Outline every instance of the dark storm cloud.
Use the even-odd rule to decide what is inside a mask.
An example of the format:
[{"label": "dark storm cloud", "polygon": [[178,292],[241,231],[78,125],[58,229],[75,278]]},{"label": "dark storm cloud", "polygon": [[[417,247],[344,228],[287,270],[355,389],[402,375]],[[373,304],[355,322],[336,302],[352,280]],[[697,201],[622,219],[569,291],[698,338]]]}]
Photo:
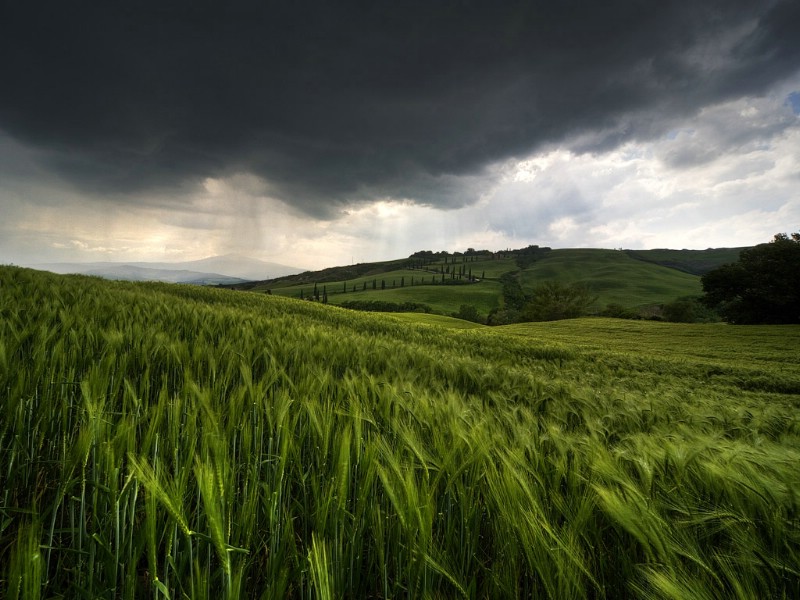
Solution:
[{"label": "dark storm cloud", "polygon": [[579,151],[607,148],[626,140],[664,134],[664,123],[721,100],[759,92],[795,71],[800,63],[800,3],[732,1],[399,2],[183,3],[168,7],[161,3],[18,3],[7,0],[0,12],[0,61],[3,89],[0,93],[0,128],[36,150],[46,164],[86,193],[116,194],[184,188],[206,177],[249,171],[266,179],[273,195],[306,212],[321,215],[345,202],[387,196],[443,206],[456,206],[476,200],[482,170],[491,163],[532,151],[544,143],[580,138]]}]

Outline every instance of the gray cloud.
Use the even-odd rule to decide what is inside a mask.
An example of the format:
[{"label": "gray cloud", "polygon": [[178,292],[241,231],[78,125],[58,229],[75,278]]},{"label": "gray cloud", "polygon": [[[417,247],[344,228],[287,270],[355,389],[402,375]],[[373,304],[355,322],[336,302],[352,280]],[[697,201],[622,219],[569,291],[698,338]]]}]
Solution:
[{"label": "gray cloud", "polygon": [[4,89],[0,97],[0,127],[21,143],[37,149],[37,161],[84,193],[121,198],[187,191],[204,179],[249,171],[266,181],[271,195],[312,216],[331,217],[344,204],[382,197],[406,198],[447,209],[470,204],[492,185],[491,164],[569,139],[576,151],[602,151],[628,140],[662,135],[675,121],[716,102],[760,92],[796,71],[800,60],[800,5],[793,0],[674,2],[482,2],[244,3],[137,3],[125,9],[111,3],[85,4],[5,2],[0,10],[0,60]]},{"label": "gray cloud", "polygon": [[562,169],[553,169],[558,172],[547,171],[539,175],[534,182],[520,182],[508,183],[500,187],[492,199],[491,205],[492,211],[487,217],[487,225],[493,230],[515,239],[541,240],[547,237],[549,227],[559,220],[568,217],[578,223],[586,223],[594,211],[592,205],[574,182],[570,181],[570,173],[564,173]]}]

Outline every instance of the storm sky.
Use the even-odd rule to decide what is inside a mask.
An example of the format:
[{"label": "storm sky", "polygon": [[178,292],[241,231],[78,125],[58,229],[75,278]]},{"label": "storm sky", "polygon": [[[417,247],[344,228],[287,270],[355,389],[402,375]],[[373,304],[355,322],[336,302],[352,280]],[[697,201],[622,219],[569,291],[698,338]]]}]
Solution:
[{"label": "storm sky", "polygon": [[800,2],[751,0],[483,2],[474,1],[264,2],[84,2],[1,0],[0,11],[0,262],[187,260],[234,252],[307,269],[401,257],[417,250],[498,249],[536,244],[554,247],[697,248],[752,245],[800,228]]}]

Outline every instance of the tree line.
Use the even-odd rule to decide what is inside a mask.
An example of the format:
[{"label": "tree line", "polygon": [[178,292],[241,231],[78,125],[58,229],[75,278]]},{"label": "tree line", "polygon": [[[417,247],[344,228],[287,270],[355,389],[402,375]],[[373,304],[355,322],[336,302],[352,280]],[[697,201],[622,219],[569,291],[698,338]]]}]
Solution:
[{"label": "tree line", "polygon": [[718,312],[726,321],[736,324],[800,324],[800,231],[790,234],[782,233],[776,234],[772,241],[741,251],[738,262],[726,264],[703,275],[702,282],[704,292],[703,303]]}]

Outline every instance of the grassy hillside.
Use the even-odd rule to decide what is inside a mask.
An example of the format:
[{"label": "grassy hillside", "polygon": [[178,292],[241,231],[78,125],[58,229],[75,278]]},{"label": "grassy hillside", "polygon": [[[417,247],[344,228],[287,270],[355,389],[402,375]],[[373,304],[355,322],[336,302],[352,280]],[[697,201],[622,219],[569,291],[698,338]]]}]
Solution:
[{"label": "grassy hillside", "polygon": [[[702,294],[699,276],[633,257],[627,252],[593,249],[568,250],[552,250],[532,264],[521,270],[513,255],[484,257],[458,257],[438,258],[421,269],[408,269],[409,262],[396,261],[333,269],[254,284],[248,289],[297,298],[313,296],[315,283],[320,294],[325,289],[330,304],[339,304],[349,301],[377,300],[396,303],[413,302],[429,305],[435,313],[447,315],[458,311],[462,304],[473,305],[484,318],[494,308],[502,305],[502,286],[498,280],[505,272],[517,273],[524,291],[530,294],[538,283],[549,280],[586,284],[598,298],[594,309],[599,311],[611,302],[633,309],[667,303],[681,297]],[[440,285],[452,282],[453,269],[465,271],[461,285]],[[467,284],[469,274],[479,281]]]},{"label": "grassy hillside", "polygon": [[[467,263],[435,261],[421,269],[392,269],[350,279],[324,282],[287,280],[262,283],[252,288],[252,291],[269,291],[274,294],[296,298],[309,298],[313,295],[315,282],[319,293],[325,290],[330,304],[337,305],[347,301],[377,300],[396,303],[413,302],[427,305],[436,313],[447,315],[457,311],[462,304],[474,305],[484,317],[501,302],[502,287],[496,279],[505,272],[516,268],[514,259],[499,259],[478,260]],[[450,273],[442,273],[443,269],[451,269],[463,267],[477,279],[485,277],[476,283],[468,283],[465,275],[459,284],[453,285],[454,281]]]},{"label": "grassy hillside", "polygon": [[635,259],[658,264],[696,275],[701,275],[723,264],[737,262],[740,254],[744,247],[737,248],[726,248],[699,250],[677,250],[665,249],[643,250],[626,250],[625,253]]},{"label": "grassy hillside", "polygon": [[459,330],[413,321],[430,316],[386,317],[271,296],[175,285],[119,283],[0,266],[0,531],[0,595],[5,597],[134,598],[777,598],[800,598],[800,368],[793,349],[800,343],[800,327],[683,326],[603,320]]},{"label": "grassy hillside", "polygon": [[521,273],[520,282],[524,289],[530,290],[539,282],[553,279],[571,283],[580,283],[586,285],[598,296],[596,307],[603,307],[612,302],[631,308],[669,302],[683,296],[700,295],[702,291],[699,277],[659,265],[631,258],[627,253],[613,250],[587,249],[570,249],[566,250],[555,250]]},{"label": "grassy hillside", "polygon": [[[663,360],[683,362],[702,369],[708,367],[710,376],[715,376],[721,382],[729,375],[736,375],[727,382],[734,386],[771,388],[791,391],[794,384],[785,383],[784,377],[794,378],[798,371],[797,359],[792,352],[786,351],[784,344],[793,342],[800,329],[765,326],[735,327],[722,323],[702,325],[667,323],[596,318],[585,318],[546,323],[524,323],[488,329],[529,339],[547,339],[552,342],[604,355],[625,356],[640,354],[646,360]],[[775,380],[769,381],[760,377],[767,373]]]},{"label": "grassy hillside", "polygon": [[399,313],[386,316],[389,318],[395,319],[402,322],[411,323],[418,325],[429,325],[451,329],[482,329],[487,326],[480,324],[452,317],[433,314],[405,313]]}]

